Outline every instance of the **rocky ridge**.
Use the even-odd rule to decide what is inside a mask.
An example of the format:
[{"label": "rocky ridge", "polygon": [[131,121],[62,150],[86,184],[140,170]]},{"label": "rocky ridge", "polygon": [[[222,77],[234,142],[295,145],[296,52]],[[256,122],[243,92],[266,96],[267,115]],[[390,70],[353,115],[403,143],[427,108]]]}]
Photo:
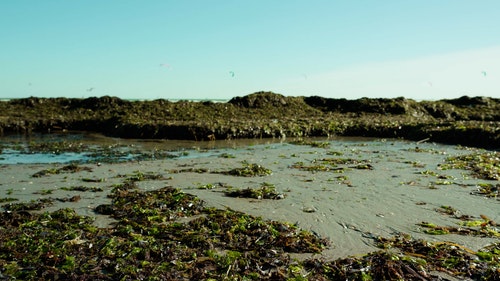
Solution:
[{"label": "rocky ridge", "polygon": [[424,139],[437,142],[497,149],[500,147],[500,99],[485,97],[471,97],[465,96],[455,99],[432,101],[417,101],[401,97],[392,99],[380,98],[376,99],[364,98],[353,100],[329,98],[316,96],[302,97],[290,97],[271,92],[259,92],[241,97],[235,97],[225,103],[182,101],[174,102],[162,99],[142,101],[131,101],[108,96],[81,99],[71,98],[41,98],[33,97],[0,102],[0,134],[66,131],[89,131],[103,133],[109,136],[128,138],[146,138],[200,140],[247,138],[270,138],[328,136],[360,136],[390,138],[400,138],[419,141]]}]

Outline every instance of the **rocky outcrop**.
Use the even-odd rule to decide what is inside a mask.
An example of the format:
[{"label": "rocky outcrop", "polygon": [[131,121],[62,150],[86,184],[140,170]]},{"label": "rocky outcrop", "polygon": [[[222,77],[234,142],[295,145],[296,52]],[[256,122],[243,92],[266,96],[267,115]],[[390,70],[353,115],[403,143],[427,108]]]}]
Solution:
[{"label": "rocky outcrop", "polygon": [[132,138],[153,138],[207,140],[214,139],[319,136],[342,135],[414,139],[412,140],[428,139],[432,141],[493,148],[500,148],[500,99],[484,97],[462,97],[457,99],[434,101],[416,101],[404,98],[386,99],[371,99],[365,98],[354,100],[325,98],[317,96],[305,97],[290,97],[270,92],[259,92],[241,97],[236,97],[225,103],[156,100],[148,101],[130,101],[108,96],[83,99],[51,98],[40,98],[34,97],[0,102],[0,133],[16,133],[49,132],[61,130],[82,130],[98,132],[117,137]]}]

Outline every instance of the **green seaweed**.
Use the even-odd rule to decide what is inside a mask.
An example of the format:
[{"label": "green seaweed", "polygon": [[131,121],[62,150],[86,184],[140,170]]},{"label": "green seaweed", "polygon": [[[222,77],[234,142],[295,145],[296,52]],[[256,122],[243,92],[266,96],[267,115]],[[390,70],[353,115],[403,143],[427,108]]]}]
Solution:
[{"label": "green seaweed", "polygon": [[495,184],[479,183],[477,186],[477,190],[472,192],[471,193],[471,194],[480,195],[490,198],[499,198],[500,192],[500,184]]},{"label": "green seaweed", "polygon": [[324,141],[326,142],[311,141],[300,138],[299,139],[292,141],[288,142],[291,144],[298,145],[305,145],[318,148],[329,148],[330,144],[331,143]]},{"label": "green seaweed", "polygon": [[237,176],[246,177],[264,176],[271,175],[272,171],[258,164],[250,163],[246,163],[245,161],[242,168],[235,168],[228,171],[215,172],[221,174]]},{"label": "green seaweed", "polygon": [[48,198],[41,198],[36,200],[32,200],[28,202],[12,203],[7,204],[2,206],[5,210],[10,212],[15,211],[23,211],[40,210],[48,206],[54,205],[53,204],[54,199]]},{"label": "green seaweed", "polygon": [[[313,257],[300,260],[292,259],[289,253],[319,253],[329,245],[329,241],[293,224],[267,220],[228,209],[206,208],[201,200],[196,197],[168,187],[154,191],[143,192],[132,186],[126,189],[115,189],[112,194],[112,202],[110,214],[118,220],[114,227],[98,228],[92,225],[94,219],[76,214],[73,209],[62,209],[49,213],[32,213],[17,211],[0,213],[2,225],[0,249],[0,265],[2,277],[29,280],[52,280],[56,279],[73,280],[170,280],[174,279],[235,280],[418,280],[436,279],[435,273],[441,271],[465,278],[495,280],[499,279],[500,253],[500,244],[493,244],[475,252],[462,246],[448,242],[430,242],[412,239],[407,235],[389,238],[377,237],[372,238],[382,250],[359,256],[326,261],[320,258]],[[189,220],[178,221],[181,216]],[[427,222],[428,227],[438,227]]]},{"label": "green seaweed", "polygon": [[32,175],[32,177],[39,177],[63,173],[74,173],[83,171],[92,172],[92,170],[90,167],[80,166],[76,164],[73,163],[62,167],[60,168],[55,168],[45,169],[38,172]]},{"label": "green seaweed", "polygon": [[284,199],[285,195],[276,191],[276,187],[272,184],[267,183],[263,183],[259,188],[244,188],[246,189],[231,188],[225,191],[225,195],[231,197],[249,198],[260,199]]},{"label": "green seaweed", "polygon": [[446,159],[446,163],[439,165],[439,168],[443,170],[450,169],[460,169],[469,170],[477,177],[481,179],[492,180],[500,180],[500,152],[492,151],[488,152],[481,152],[464,155],[453,157],[449,157]]},{"label": "green seaweed", "polygon": [[71,191],[80,191],[84,192],[88,191],[93,192],[100,192],[104,191],[103,188],[99,187],[91,186],[93,187],[83,186],[73,186],[69,187],[63,187],[59,188],[62,190]]},{"label": "green seaweed", "polygon": [[14,201],[18,201],[20,199],[8,197],[3,197],[5,198],[0,198],[0,203],[10,202]]}]

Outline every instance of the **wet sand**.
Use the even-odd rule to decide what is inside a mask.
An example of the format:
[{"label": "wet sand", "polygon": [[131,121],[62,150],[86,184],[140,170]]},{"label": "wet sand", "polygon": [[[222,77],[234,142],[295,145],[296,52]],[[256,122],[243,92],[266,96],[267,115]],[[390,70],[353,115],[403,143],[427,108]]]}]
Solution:
[{"label": "wet sand", "polygon": [[[97,215],[92,211],[97,205],[111,203],[106,196],[115,184],[123,182],[123,176],[128,176],[138,172],[160,174],[165,178],[161,180],[138,181],[139,187],[144,190],[152,190],[167,186],[180,188],[205,200],[208,205],[220,208],[229,208],[268,219],[297,223],[300,227],[314,232],[331,240],[332,246],[321,253],[327,259],[334,259],[351,255],[360,255],[377,250],[371,237],[376,236],[390,237],[400,232],[430,241],[452,241],[475,251],[499,239],[452,235],[426,235],[417,224],[424,221],[446,226],[457,226],[457,219],[436,211],[440,206],[450,206],[459,210],[461,214],[477,217],[485,215],[495,221],[500,221],[499,200],[470,194],[479,183],[498,183],[494,181],[474,179],[467,170],[440,170],[438,165],[444,162],[446,157],[467,154],[471,151],[453,146],[388,140],[369,140],[347,141],[333,140],[326,148],[275,142],[231,148],[189,151],[186,157],[162,160],[105,164],[83,164],[82,167],[89,167],[93,170],[51,175],[36,178],[31,175],[45,169],[62,167],[67,164],[29,164],[3,165],[0,169],[0,196],[18,198],[22,202],[40,198],[67,198],[78,195],[82,198],[77,202],[60,202],[42,211],[50,211],[65,207],[73,208],[80,214],[97,217],[96,224],[105,228],[112,221],[104,216]],[[286,197],[280,200],[237,198],[227,197],[224,193],[228,185],[236,188],[258,188],[264,183],[273,185]],[[293,166],[315,166],[325,158],[355,159],[360,163],[369,163],[372,169],[358,169],[355,164],[337,165],[344,171],[304,171]],[[259,177],[239,177],[214,173],[240,167],[245,163],[256,163],[272,171],[271,175]],[[101,187],[104,192],[89,192],[67,191],[60,188],[74,186]],[[423,171],[431,171],[442,177],[422,173]],[[195,169],[207,169],[202,173],[194,172]],[[215,187],[210,189],[204,189],[208,185]],[[192,168],[192,172],[185,171]]]}]

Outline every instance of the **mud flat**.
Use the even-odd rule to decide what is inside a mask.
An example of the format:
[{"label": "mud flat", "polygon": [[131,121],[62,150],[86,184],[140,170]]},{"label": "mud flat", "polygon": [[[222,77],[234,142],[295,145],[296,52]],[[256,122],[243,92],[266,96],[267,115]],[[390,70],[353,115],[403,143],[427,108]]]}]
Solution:
[{"label": "mud flat", "polygon": [[214,147],[209,149],[191,148],[171,153],[176,155],[155,160],[140,158],[115,162],[86,161],[81,163],[23,164],[1,166],[0,189],[4,201],[0,232],[2,236],[0,263],[2,275],[26,279],[62,278],[67,280],[166,278],[179,279],[276,280],[375,280],[390,279],[421,280],[500,279],[499,208],[500,155],[497,151],[425,142],[405,141],[395,139],[289,138],[285,141]]}]

